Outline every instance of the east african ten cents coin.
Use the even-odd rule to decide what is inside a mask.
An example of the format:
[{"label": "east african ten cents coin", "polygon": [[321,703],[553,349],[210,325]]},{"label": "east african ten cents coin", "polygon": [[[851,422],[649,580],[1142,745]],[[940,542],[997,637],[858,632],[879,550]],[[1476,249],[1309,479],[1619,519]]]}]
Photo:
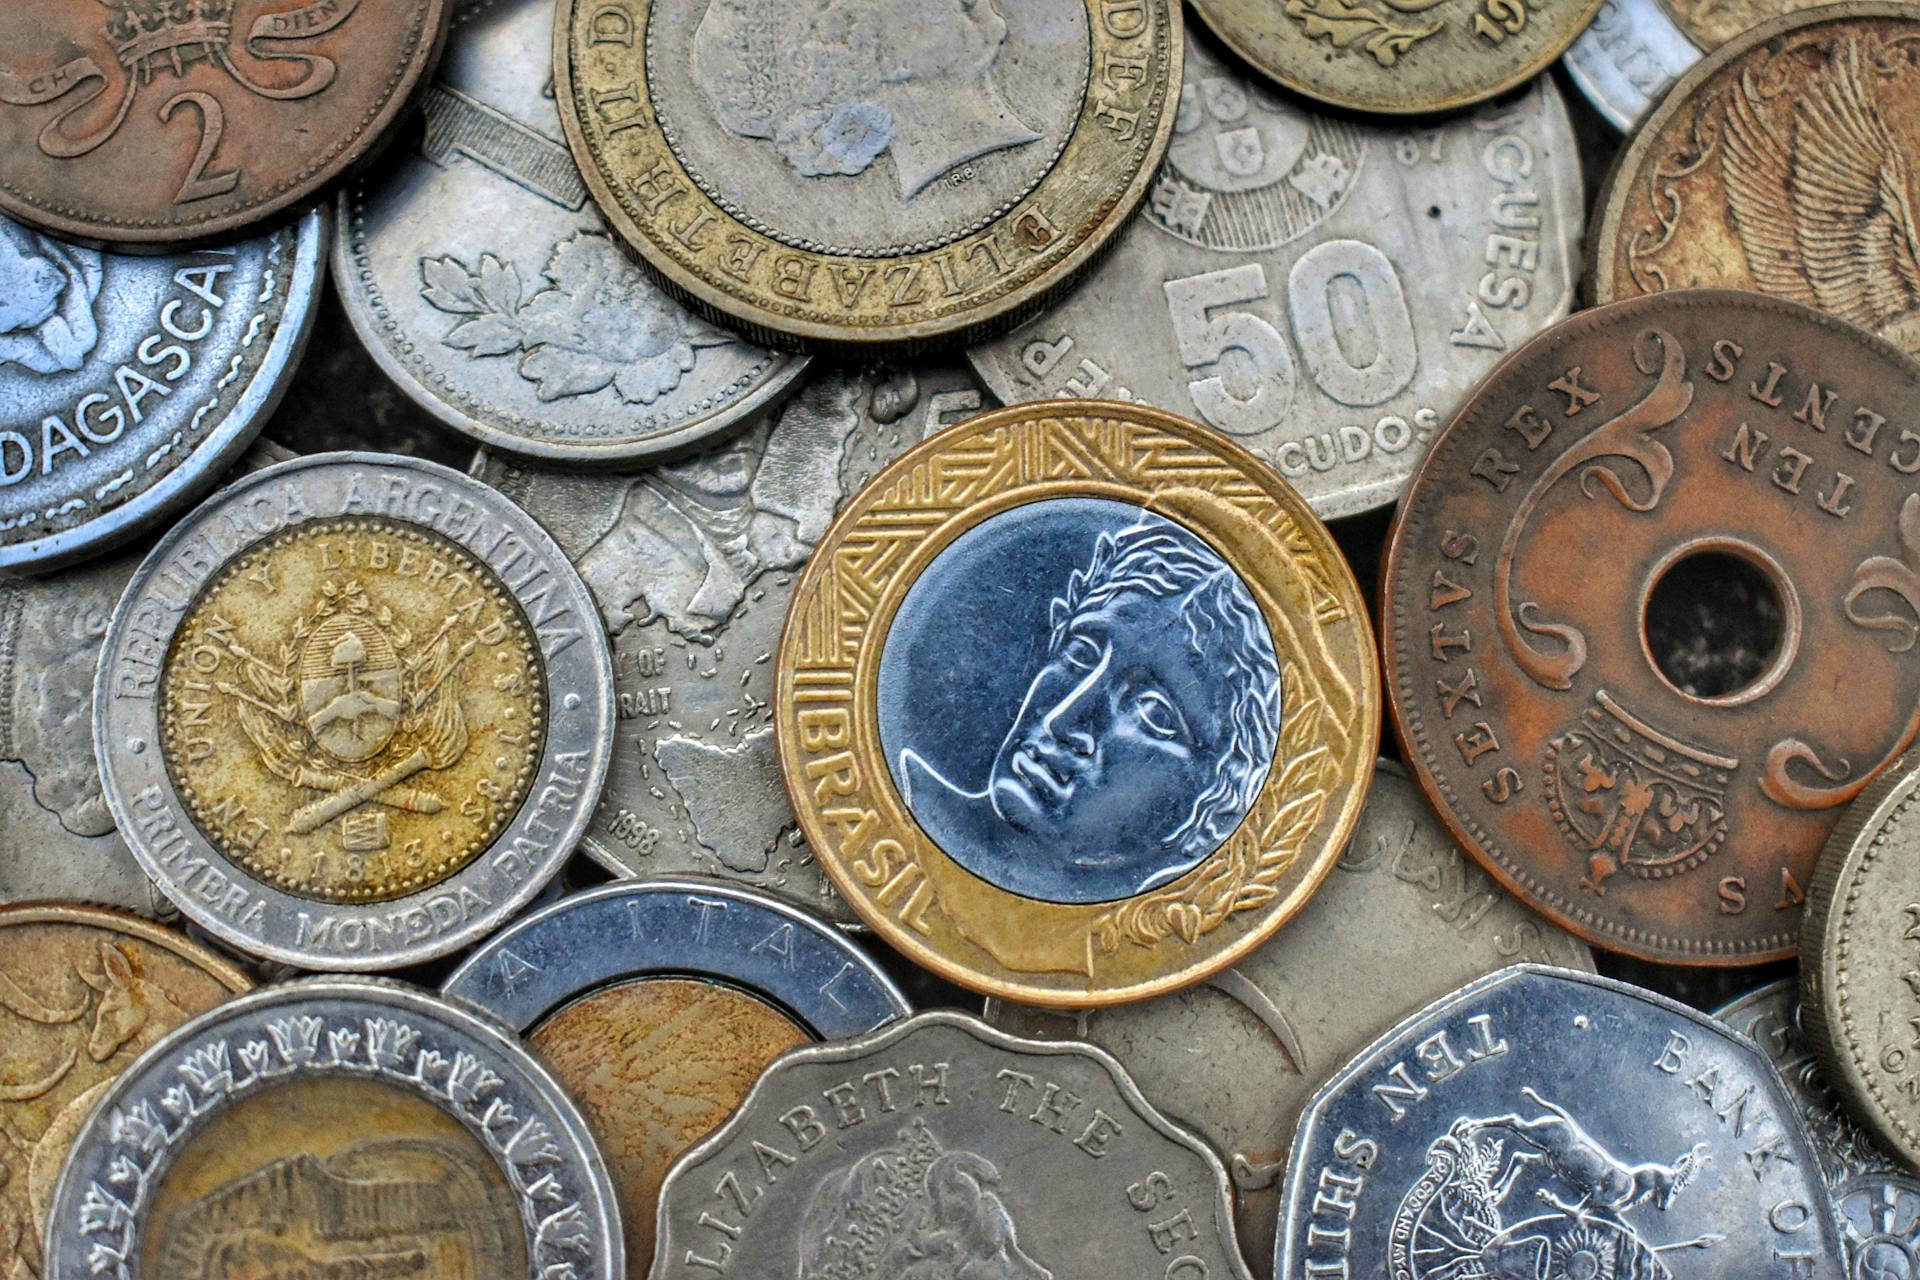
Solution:
[{"label": "east african ten cents coin", "polygon": [[996,0],[902,8],[877,0],[822,4],[763,4],[744,0],[562,0],[555,33],[555,86],[562,122],[588,186],[611,224],[669,284],[711,317],[728,317],[752,339],[780,336],[859,347],[887,341],[926,341],[1015,322],[1092,260],[1141,200],[1170,139],[1180,82],[1181,11],[1172,0],[1063,0],[1037,5]]},{"label": "east african ten cents coin", "polygon": [[1193,984],[1251,951],[1296,913],[1334,866],[1355,824],[1375,763],[1378,687],[1371,631],[1354,579],[1327,531],[1280,477],[1214,431],[1148,406],[1063,400],[996,411],[949,429],[902,454],[841,510],[798,582],[779,653],[777,735],[782,773],[807,840],[847,901],[888,942],[934,972],[975,990],[1033,1004],[1091,1008]]},{"label": "east african ten cents coin", "polygon": [[367,155],[396,123],[438,51],[447,20],[444,0],[34,0],[12,0],[0,17],[0,210],[56,233],[132,247],[162,248],[233,235],[301,203]]},{"label": "east african ten cents coin", "polygon": [[[1816,855],[1846,803],[1912,739],[1920,711],[1920,669],[1911,659],[1920,547],[1920,501],[1908,476],[1920,468],[1920,435],[1896,421],[1920,389],[1920,367],[1885,342],[1797,304],[1735,291],[1686,291],[1640,298],[1576,315],[1515,352],[1443,432],[1410,490],[1391,537],[1383,585],[1383,642],[1393,720],[1422,785],[1464,846],[1535,908],[1596,944],[1659,962],[1731,966],[1790,956]],[[1714,630],[1735,600],[1744,611]]]},{"label": "east african ten cents coin", "polygon": [[1747,32],[1714,51],[1676,84],[1622,152],[1600,202],[1589,248],[1591,294],[1600,303],[1670,288],[1725,287],[1755,290],[1818,308],[1878,334],[1909,352],[1920,351],[1920,262],[1909,174],[1920,161],[1920,143],[1906,126],[1920,101],[1920,10],[1901,3],[1849,3],[1790,14]]}]

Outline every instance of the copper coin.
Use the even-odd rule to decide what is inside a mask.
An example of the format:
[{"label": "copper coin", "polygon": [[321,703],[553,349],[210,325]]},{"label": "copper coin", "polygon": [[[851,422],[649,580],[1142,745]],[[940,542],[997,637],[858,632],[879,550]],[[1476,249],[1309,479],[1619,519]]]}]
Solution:
[{"label": "copper coin", "polygon": [[59,234],[131,247],[161,248],[233,235],[309,198],[371,152],[399,117],[436,56],[446,28],[446,0],[11,0],[0,7],[0,211]]},{"label": "copper coin", "polygon": [[1845,805],[1913,739],[1920,710],[1920,493],[1920,432],[1901,421],[1920,389],[1920,367],[1885,341],[1808,308],[1753,293],[1697,290],[1650,295],[1579,314],[1534,339],[1497,368],[1441,435],[1411,487],[1392,534],[1386,563],[1382,628],[1393,719],[1421,783],[1464,847],[1535,908],[1593,943],[1654,961],[1698,965],[1746,964],[1790,956],[1816,854]]}]

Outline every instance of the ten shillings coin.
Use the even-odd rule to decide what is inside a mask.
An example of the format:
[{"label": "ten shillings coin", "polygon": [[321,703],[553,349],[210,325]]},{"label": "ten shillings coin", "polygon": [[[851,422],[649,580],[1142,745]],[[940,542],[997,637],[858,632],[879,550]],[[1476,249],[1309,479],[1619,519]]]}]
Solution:
[{"label": "ten shillings coin", "polygon": [[710,318],[731,317],[750,334],[868,347],[877,342],[929,341],[1015,322],[1091,261],[1141,201],[1171,135],[1181,64],[1181,8],[1170,0],[949,0],[905,8],[879,0],[771,4],[755,0],[563,0],[555,36],[555,78],[561,119],[588,186],[612,224],[670,284]]},{"label": "ten shillings coin", "polygon": [[1544,77],[1522,95],[1414,133],[1325,114],[1243,75],[1206,35],[1190,33],[1174,140],[1141,214],[1076,288],[1026,325],[967,353],[986,383],[1007,404],[1058,396],[1140,400],[1194,417],[1224,432],[1279,470],[1325,519],[1394,501],[1434,435],[1502,354],[1566,314],[1574,296],[1584,204],[1577,146],[1558,90]]},{"label": "ten shillings coin", "polygon": [[194,922],[249,953],[301,967],[357,970],[399,967],[449,952],[491,931],[533,897],[574,850],[604,779],[613,723],[610,658],[593,600],[571,565],[532,519],[492,490],[435,464],[372,454],[324,454],[271,467],[223,490],[159,543],[127,587],[101,653],[93,734],[110,810],[143,867]]},{"label": "ten shillings coin", "polygon": [[97,0],[11,0],[0,15],[0,210],[61,235],[154,250],[231,236],[305,201],[377,147],[400,116],[437,53],[445,28],[444,0]]},{"label": "ten shillings coin", "polygon": [[1786,16],[1747,32],[1703,60],[1670,91],[1618,159],[1601,200],[1590,243],[1591,292],[1598,303],[1666,289],[1700,286],[1752,289],[1818,308],[1885,338],[1908,352],[1920,352],[1920,259],[1916,259],[1913,197],[1906,178],[1920,154],[1904,123],[1913,116],[1913,85],[1920,76],[1920,10],[1901,3],[1847,3]]},{"label": "ten shillings coin", "polygon": [[[1694,290],[1652,295],[1577,314],[1515,352],[1440,435],[1405,499],[1389,544],[1382,586],[1383,648],[1394,722],[1417,777],[1461,844],[1534,908],[1597,945],[1672,964],[1737,965],[1792,956],[1815,857],[1846,803],[1913,739],[1920,712],[1920,667],[1912,662],[1913,566],[1920,565],[1920,501],[1906,475],[1920,465],[1920,436],[1891,421],[1920,390],[1920,366],[1882,340],[1800,305],[1754,293]],[[1841,687],[1875,691],[1866,700],[1835,698]]]},{"label": "ten shillings coin", "polygon": [[994,411],[942,432],[891,462],[842,511],[800,577],[781,645],[776,697],[781,768],[807,840],[845,898],[888,942],[937,974],[986,994],[1047,1006],[1090,1007],[1140,999],[1198,981],[1250,953],[1300,909],[1337,861],[1357,820],[1375,761],[1379,718],[1376,658],[1358,587],[1327,531],[1277,475],[1212,430],[1145,406],[1070,400]]},{"label": "ten shillings coin", "polygon": [[1828,1194],[1802,1123],[1765,1055],[1714,1020],[1670,1000],[1603,977],[1518,965],[1470,985],[1405,1022],[1357,1058],[1317,1094],[1302,1120],[1289,1167],[1286,1216],[1276,1243],[1276,1275],[1428,1280],[1498,1277],[1664,1280],[1676,1276],[1739,1277],[1743,1280],[1842,1280],[1846,1273]]},{"label": "ten shillings coin", "polygon": [[768,350],[693,317],[656,285],[605,227],[564,141],[549,82],[554,0],[505,0],[455,15],[445,59],[424,97],[424,125],[415,147],[341,192],[333,263],[347,313],[377,363],[414,400],[443,422],[492,446],[566,463],[636,462],[683,449],[728,428],[784,391],[807,364],[805,358]]},{"label": "ten shillings coin", "polygon": [[481,945],[446,982],[442,993],[476,1004],[518,1032],[583,1109],[608,1158],[620,1200],[629,1259],[652,1258],[660,1187],[671,1163],[733,1113],[764,1068],[785,1050],[813,1041],[862,1035],[910,1013],[906,999],[871,957],[830,924],[760,894],[706,881],[656,881],[614,883],[561,901],[518,922]]},{"label": "ten shillings coin", "polygon": [[363,978],[324,978],[279,985],[229,1001],[168,1035],[115,1082],[82,1128],[53,1202],[48,1280],[200,1280],[208,1276],[425,1276],[479,1280],[619,1280],[626,1275],[615,1196],[586,1123],[557,1083],[516,1040],[487,1020],[403,984]]},{"label": "ten shillings coin", "polygon": [[1153,1110],[1111,1056],[1090,1046],[1017,1040],[961,1013],[928,1012],[859,1039],[793,1050],[772,1065],[726,1124],[674,1166],[663,1189],[652,1280],[691,1280],[720,1273],[741,1279],[935,1277],[1002,1280],[1163,1275],[1248,1280],[1230,1217],[1225,1169],[1203,1143]]}]

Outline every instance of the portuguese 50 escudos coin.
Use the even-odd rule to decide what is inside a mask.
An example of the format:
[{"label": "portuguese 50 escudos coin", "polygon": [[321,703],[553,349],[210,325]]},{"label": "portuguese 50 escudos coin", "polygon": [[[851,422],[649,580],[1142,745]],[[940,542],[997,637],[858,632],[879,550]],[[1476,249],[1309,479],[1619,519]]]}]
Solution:
[{"label": "portuguese 50 escudos coin", "polygon": [[531,899],[572,853],[604,779],[613,721],[610,658],[595,604],[570,564],[533,520],[489,488],[434,464],[372,454],[323,454],[271,467],[223,490],[159,543],[127,587],[101,652],[93,732],[109,808],[143,867],[190,918],[244,951],[304,968],[389,969],[445,953],[488,933]]}]

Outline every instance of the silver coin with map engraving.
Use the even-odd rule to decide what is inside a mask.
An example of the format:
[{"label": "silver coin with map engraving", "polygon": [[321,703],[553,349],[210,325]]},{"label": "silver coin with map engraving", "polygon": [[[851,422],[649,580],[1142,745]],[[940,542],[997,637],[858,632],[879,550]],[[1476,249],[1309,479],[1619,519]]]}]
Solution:
[{"label": "silver coin with map engraving", "polygon": [[662,1193],[653,1280],[688,1280],[704,1274],[754,1280],[1071,1280],[1081,1277],[1168,1276],[1176,1280],[1246,1280],[1248,1274],[1233,1232],[1225,1169],[1201,1141],[1154,1110],[1112,1056],[1088,1045],[1046,1043],[1009,1037],[962,1013],[928,1012],[857,1039],[793,1050],[772,1064],[730,1120],[673,1167]]},{"label": "silver coin with map engraving", "polygon": [[1207,1139],[1226,1157],[1234,1182],[1239,1230],[1256,1277],[1268,1277],[1286,1159],[1300,1111],[1320,1081],[1400,1019],[1476,977],[1524,960],[1592,971],[1588,946],[1534,915],[1497,885],[1449,840],[1401,765],[1381,760],[1349,850],[1301,914],[1259,951],[1196,987],[1134,1004],[1083,1012],[1040,1010],[990,998],[984,1017],[1009,1033],[1050,1040],[1083,1039],[1111,1051],[1154,1104]]},{"label": "silver coin with map engraving", "polygon": [[806,366],[806,357],[774,352],[694,316],[660,290],[602,221],[566,145],[553,99],[551,60],[554,7],[550,0],[502,0],[455,15],[439,76],[425,92],[418,146],[341,192],[333,251],[335,271],[349,316],[377,363],[413,399],[448,425],[491,446],[573,464],[643,461],[697,445],[783,393]]},{"label": "silver coin with map engraving", "polygon": [[1704,56],[1659,0],[1605,0],[1587,30],[1562,55],[1568,74],[1597,112],[1619,131],[1630,131],[1683,73]]},{"label": "silver coin with map engraving", "polygon": [[1189,27],[1183,89],[1172,144],[1144,207],[1100,265],[1055,305],[1019,329],[969,349],[969,357],[988,386],[1007,404],[1055,397],[1139,400],[1209,423],[1278,468],[1323,518],[1350,514],[1394,501],[1434,435],[1501,355],[1568,313],[1576,281],[1584,199],[1578,153],[1559,91],[1547,77],[1516,96],[1446,121],[1392,126],[1324,113],[1248,76],[1202,29]]},{"label": "silver coin with map engraving", "polygon": [[323,279],[327,219],[318,211],[275,232],[230,246],[157,256],[118,254],[75,246],[0,217],[0,571],[44,572],[100,552],[162,522],[211,488],[260,430],[285,390],[310,331]]},{"label": "silver coin with map engraving", "polygon": [[1302,1117],[1288,1167],[1285,1208],[1276,1243],[1276,1275],[1377,1280],[1840,1280],[1846,1275],[1835,1216],[1817,1156],[1790,1096],[1763,1053],[1707,1016],[1636,987],[1595,976],[1523,965],[1477,980],[1407,1020],[1363,1052],[1322,1087]]},{"label": "silver coin with map engraving", "polygon": [[779,774],[774,742],[774,661],[795,577],[838,510],[881,466],[929,434],[979,411],[985,402],[977,383],[961,365],[924,361],[896,369],[855,372],[835,367],[816,374],[777,414],[709,452],[632,477],[542,469],[497,455],[483,456],[475,472],[542,521],[581,571],[613,636],[618,718],[608,785],[581,848],[615,873],[641,875],[703,874],[756,887],[845,924],[854,921],[801,838]]}]

